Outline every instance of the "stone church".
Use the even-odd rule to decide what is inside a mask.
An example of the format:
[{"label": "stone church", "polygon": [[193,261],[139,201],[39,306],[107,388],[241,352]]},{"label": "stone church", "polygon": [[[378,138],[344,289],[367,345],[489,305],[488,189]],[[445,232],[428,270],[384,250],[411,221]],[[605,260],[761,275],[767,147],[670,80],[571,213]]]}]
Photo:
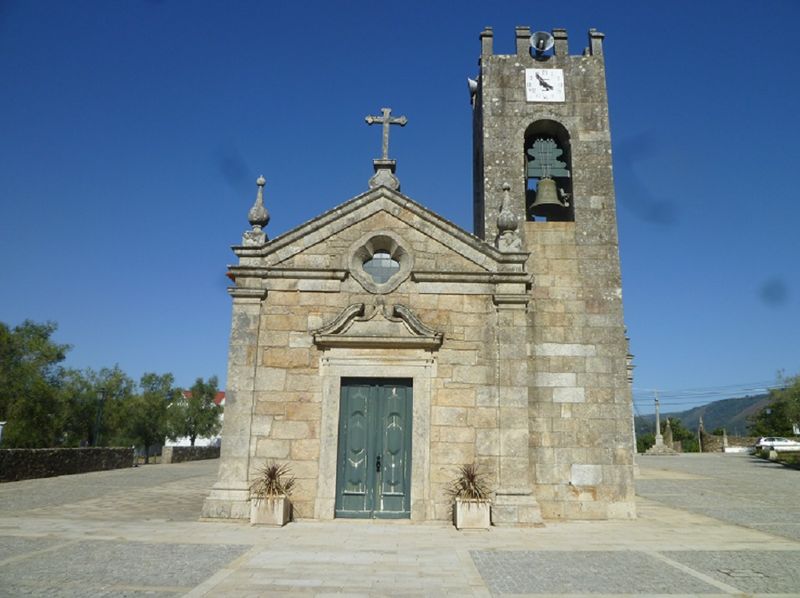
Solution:
[{"label": "stone church", "polygon": [[570,55],[566,30],[532,34],[529,27],[516,27],[516,54],[494,54],[492,28],[480,32],[479,77],[469,81],[473,108],[474,234],[463,230],[402,193],[388,146],[390,126],[406,124],[387,109],[366,121],[383,127],[383,157],[375,161],[369,190],[270,240],[264,229],[269,219],[263,200],[264,179],[259,177],[257,199],[248,216],[252,227],[233,249],[239,260],[227,273],[234,282],[226,408],[219,476],[203,506],[204,517],[248,518],[250,477],[269,460],[289,464],[298,484],[292,498],[295,518],[325,520],[336,518],[404,518],[416,522],[448,520],[451,502],[444,491],[460,464],[477,463],[493,488],[492,519],[495,525],[533,525],[549,519],[634,518],[633,443],[629,355],[624,329],[602,33],[590,29],[585,51]]}]

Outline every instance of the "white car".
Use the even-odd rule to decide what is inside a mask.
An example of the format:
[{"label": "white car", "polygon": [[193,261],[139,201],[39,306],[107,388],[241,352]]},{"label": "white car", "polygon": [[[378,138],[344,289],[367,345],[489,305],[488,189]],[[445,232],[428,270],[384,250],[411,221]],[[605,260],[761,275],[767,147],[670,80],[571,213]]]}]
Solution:
[{"label": "white car", "polygon": [[800,451],[800,442],[782,437],[761,437],[756,444],[756,448],[763,449],[781,451],[796,451],[794,450]]}]

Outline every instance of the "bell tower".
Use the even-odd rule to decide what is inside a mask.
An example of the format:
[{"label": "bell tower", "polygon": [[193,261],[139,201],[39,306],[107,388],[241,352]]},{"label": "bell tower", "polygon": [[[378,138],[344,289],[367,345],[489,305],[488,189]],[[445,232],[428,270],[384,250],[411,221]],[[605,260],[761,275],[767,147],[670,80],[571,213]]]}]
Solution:
[{"label": "bell tower", "polygon": [[498,214],[502,201],[504,184],[511,185],[511,209],[520,221],[577,221],[583,209],[592,209],[591,198],[607,197],[613,200],[608,112],[603,54],[603,33],[589,30],[588,45],[581,55],[569,55],[567,31],[562,29],[532,34],[529,27],[516,27],[516,53],[512,55],[493,54],[493,32],[490,27],[481,32],[481,54],[477,81],[473,83],[474,232],[483,239],[491,239],[496,231]]},{"label": "bell tower", "polygon": [[[546,519],[635,517],[631,394],[627,376],[628,348],[623,319],[621,283],[602,34],[590,28],[587,45],[580,54],[570,56],[566,29],[532,33],[529,27],[515,28],[516,53],[508,55],[494,54],[492,28],[482,30],[478,78],[470,83],[473,105],[474,234],[506,252],[528,252],[526,269],[533,277],[526,311],[530,456],[533,492]],[[503,242],[509,223],[515,224],[521,241],[515,247]]]}]

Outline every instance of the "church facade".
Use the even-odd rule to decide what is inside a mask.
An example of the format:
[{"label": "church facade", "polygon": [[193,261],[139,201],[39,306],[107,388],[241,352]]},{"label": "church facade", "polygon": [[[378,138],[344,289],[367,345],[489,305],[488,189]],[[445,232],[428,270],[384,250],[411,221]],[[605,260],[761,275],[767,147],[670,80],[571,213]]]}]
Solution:
[{"label": "church facade", "polygon": [[301,519],[364,518],[406,518],[418,522],[449,519],[451,504],[445,490],[460,464],[477,463],[493,487],[492,521],[498,525],[534,525],[548,519],[634,518],[633,441],[629,360],[623,317],[602,34],[590,29],[588,46],[581,55],[569,55],[566,31],[532,35],[529,27],[516,28],[517,54],[494,55],[492,29],[482,31],[479,77],[471,83],[474,142],[474,234],[464,231],[403,194],[388,152],[389,126],[406,124],[387,110],[367,122],[383,125],[384,151],[366,192],[271,240],[263,232],[269,218],[263,204],[263,177],[242,244],[233,248],[239,263],[229,268],[233,306],[225,419],[218,480],[204,504],[203,515],[210,518],[248,518],[250,478],[267,462],[288,463],[295,477],[294,516]]}]

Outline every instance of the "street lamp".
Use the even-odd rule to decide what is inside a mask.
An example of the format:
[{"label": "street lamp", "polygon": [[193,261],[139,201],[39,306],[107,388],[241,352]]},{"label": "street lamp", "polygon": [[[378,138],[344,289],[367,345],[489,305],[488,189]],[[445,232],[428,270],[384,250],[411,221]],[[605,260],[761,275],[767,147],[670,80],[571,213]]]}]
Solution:
[{"label": "street lamp", "polygon": [[106,397],[106,392],[103,388],[98,391],[98,395],[97,399],[98,403],[96,413],[95,431],[94,440],[94,445],[96,448],[99,444],[100,434],[102,415],[103,408]]}]

